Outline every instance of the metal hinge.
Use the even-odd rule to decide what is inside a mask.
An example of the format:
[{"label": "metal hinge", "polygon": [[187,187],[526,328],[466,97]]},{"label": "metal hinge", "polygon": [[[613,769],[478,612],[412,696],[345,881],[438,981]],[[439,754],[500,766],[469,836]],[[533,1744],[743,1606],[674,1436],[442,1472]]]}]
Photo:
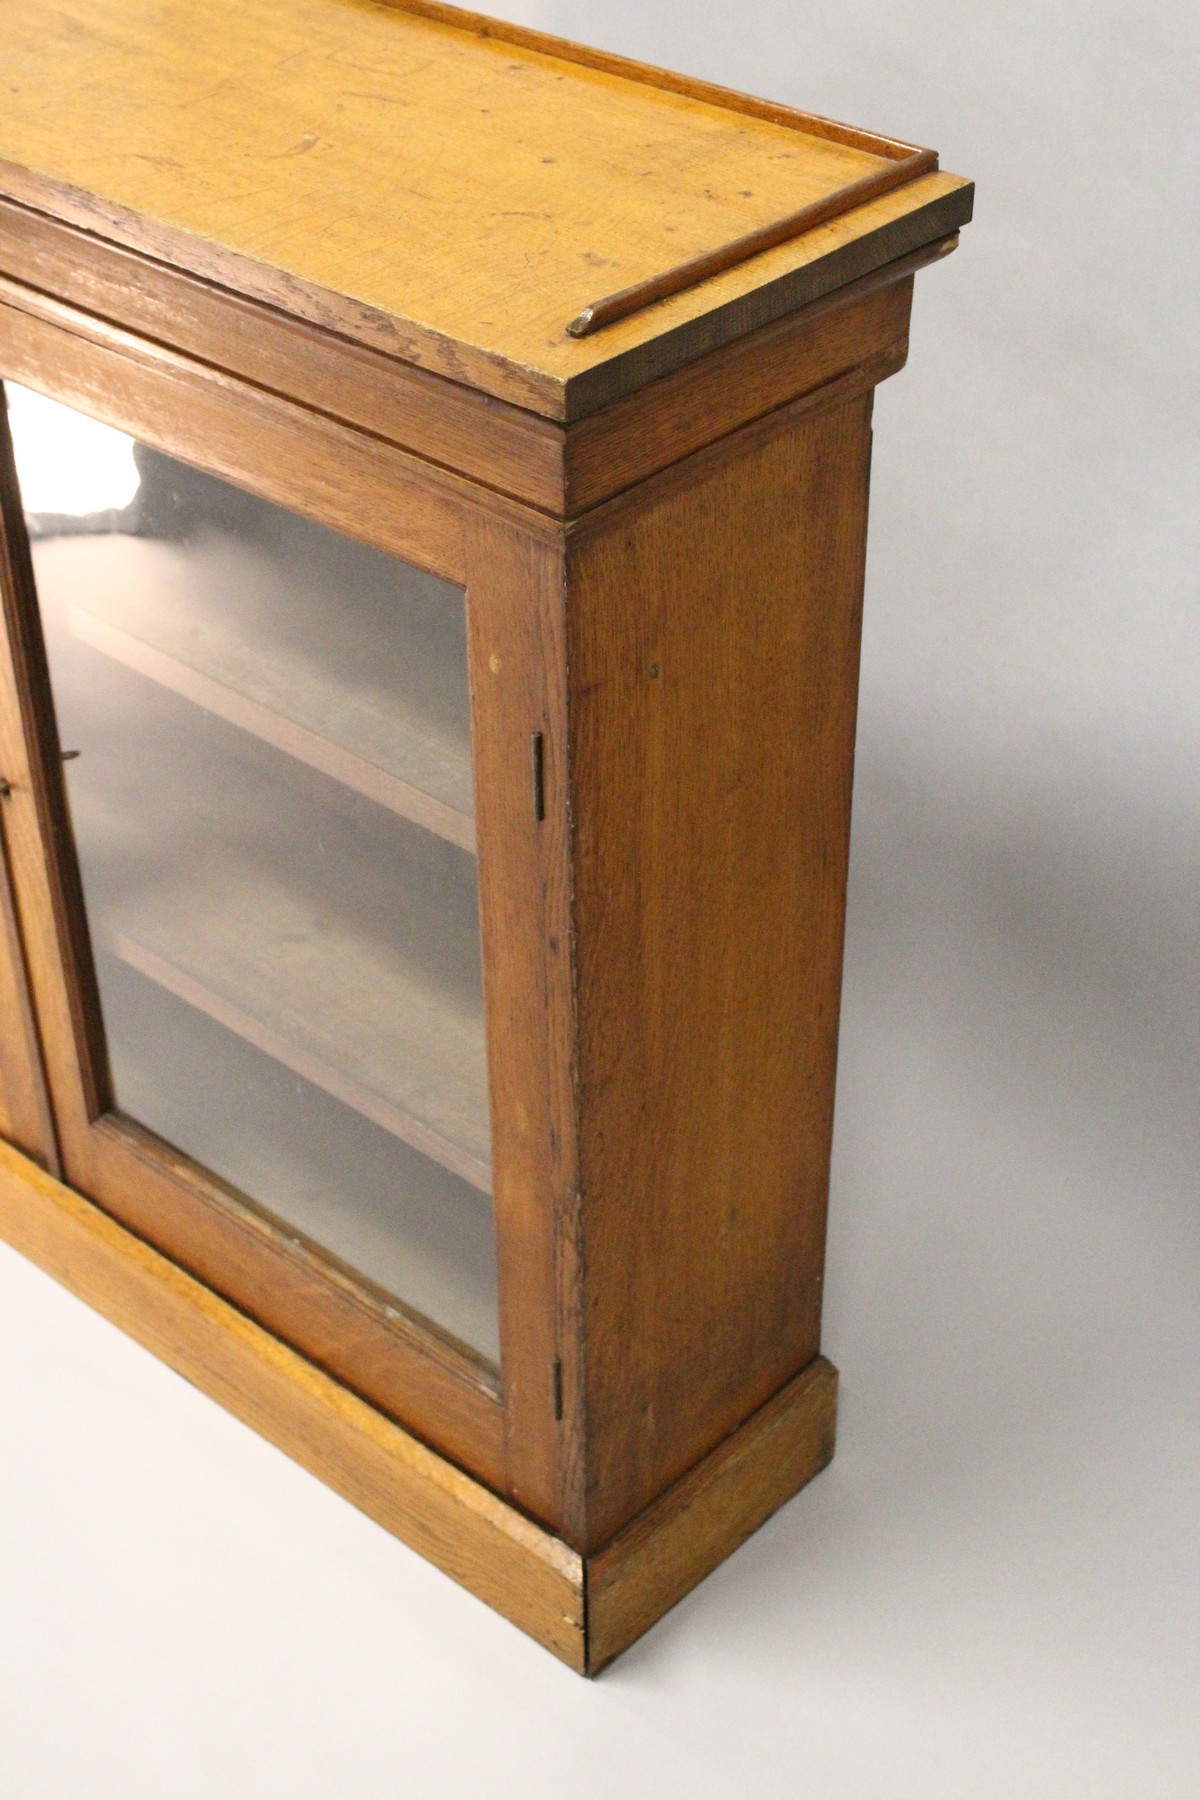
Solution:
[{"label": "metal hinge", "polygon": [[531,740],[532,787],[534,819],[539,823],[545,820],[545,773],[544,742],[542,731],[534,731]]}]

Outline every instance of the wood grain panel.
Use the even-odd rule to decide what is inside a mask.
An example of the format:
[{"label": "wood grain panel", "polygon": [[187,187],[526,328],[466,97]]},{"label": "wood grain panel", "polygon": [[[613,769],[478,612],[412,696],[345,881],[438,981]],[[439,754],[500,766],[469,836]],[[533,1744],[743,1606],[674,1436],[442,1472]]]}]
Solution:
[{"label": "wood grain panel", "polygon": [[588,1462],[584,1548],[599,1545],[817,1354],[842,944],[870,436],[870,393],[816,410],[802,402],[594,515],[568,552],[568,660],[577,978],[582,1331]]},{"label": "wood grain panel", "polygon": [[[224,247],[286,290],[300,285],[393,321],[393,334],[536,370],[602,279],[639,279],[888,165],[885,154],[597,71],[582,76],[573,65],[412,15],[321,0],[299,0],[283,14],[267,0],[212,0],[202,9],[168,1],[151,19],[130,0],[10,0],[0,38],[7,75],[0,158],[120,208],[193,239],[195,249]],[[75,116],[70,134],[56,124],[68,105]]]},{"label": "wood grain panel", "polygon": [[282,11],[269,0],[170,0],[149,16],[136,0],[11,0],[0,24],[7,101],[0,122],[0,186],[11,197],[256,299],[548,416],[575,417],[966,222],[970,184],[935,172],[587,339],[570,339],[565,326],[598,294],[648,278],[890,166],[899,144],[776,107],[754,108],[695,84],[658,82],[485,36],[469,22],[335,0],[302,0]]},{"label": "wood grain panel", "polygon": [[777,102],[758,97],[675,70],[669,70],[505,20],[437,0],[381,0],[397,10],[504,44],[511,44],[670,93],[708,102],[728,111],[779,124],[887,156],[898,156],[906,147],[894,139]]}]

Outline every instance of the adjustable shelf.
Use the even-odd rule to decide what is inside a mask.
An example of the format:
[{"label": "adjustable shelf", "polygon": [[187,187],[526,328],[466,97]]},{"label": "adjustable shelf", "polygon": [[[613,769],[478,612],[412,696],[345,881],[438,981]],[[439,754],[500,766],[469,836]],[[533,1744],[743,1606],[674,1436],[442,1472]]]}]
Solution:
[{"label": "adjustable shelf", "polygon": [[[418,593],[397,592],[391,618],[380,558],[359,550],[349,567],[331,568],[324,590],[302,537],[304,522],[283,519],[293,543],[254,544],[212,531],[185,556],[175,544],[123,533],[59,538],[38,547],[49,581],[76,594],[68,613],[72,632],[93,648],[408,819],[472,852],[475,847],[471,762],[462,647],[461,599],[413,571],[407,577]],[[446,653],[446,637],[461,666],[456,684]]]},{"label": "adjustable shelf", "polygon": [[831,1458],[837,1382],[819,1341],[874,387],[904,366],[915,273],[953,251],[973,193],[927,149],[426,1],[210,0],[189,10],[126,0],[5,0],[0,35],[0,602],[0,1233],[579,1670],[602,1668]]},{"label": "adjustable shelf", "polygon": [[404,964],[336,919],[328,919],[280,881],[265,891],[261,874],[231,865],[198,878],[192,873],[148,888],[124,915],[127,929],[106,934],[104,946],[126,963],[336,1098],[485,1192],[491,1191],[482,1008],[461,1003],[429,982],[417,957]]},{"label": "adjustable shelf", "polygon": [[[114,1044],[114,1084],[130,1119],[155,1118],[159,1135],[258,1203],[285,1230],[302,1234],[313,1256],[329,1255],[363,1282],[365,1296],[381,1295],[486,1360],[495,1382],[499,1361],[495,1239],[490,1196],[301,1076],[288,1066],[115,956],[100,941],[101,989],[137,1027]],[[190,1076],[184,1087],[173,1073],[181,1058]]]},{"label": "adjustable shelf", "polygon": [[105,617],[92,608],[72,607],[69,614],[71,629],[86,644],[359,793],[471,852],[475,849],[475,828],[471,814],[442,802],[422,788],[300,722],[296,716],[274,710],[240,690],[115,624],[110,610]]}]

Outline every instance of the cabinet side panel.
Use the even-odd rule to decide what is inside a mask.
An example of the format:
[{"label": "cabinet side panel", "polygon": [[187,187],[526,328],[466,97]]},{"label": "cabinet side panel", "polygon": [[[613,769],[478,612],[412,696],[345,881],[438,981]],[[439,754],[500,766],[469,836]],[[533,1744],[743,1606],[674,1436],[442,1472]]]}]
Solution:
[{"label": "cabinet side panel", "polygon": [[579,1060],[579,1152],[587,1450],[587,1544],[600,1544],[817,1354],[840,984],[868,483],[871,394],[799,417],[700,460],[578,540],[571,559],[568,622]]},{"label": "cabinet side panel", "polygon": [[564,654],[562,553],[494,520],[468,526],[468,626],[481,918],[488,1041],[508,1492],[526,1511],[559,1529],[570,1530],[578,1474],[572,1218],[575,1184]]}]

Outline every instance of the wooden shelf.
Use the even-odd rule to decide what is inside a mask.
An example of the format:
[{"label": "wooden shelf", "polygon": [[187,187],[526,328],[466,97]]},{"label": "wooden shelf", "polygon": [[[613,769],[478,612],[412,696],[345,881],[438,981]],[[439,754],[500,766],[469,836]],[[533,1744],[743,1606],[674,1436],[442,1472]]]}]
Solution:
[{"label": "wooden shelf", "polygon": [[486,1194],[490,1192],[490,1137],[474,861],[462,848],[342,786],[329,787],[301,761],[281,761],[260,740],[190,704],[170,685],[149,683],[73,631],[56,632],[59,712],[83,756],[67,765],[70,799],[94,944],[129,967]]},{"label": "wooden shelf", "polygon": [[336,743],[117,627],[91,611],[73,605],[69,610],[70,629],[82,642],[119,662],[395,812],[473,853],[477,844],[473,819]]},{"label": "wooden shelf", "polygon": [[134,969],[486,1193],[491,1183],[482,1017],[433,984],[417,964],[368,941],[293,887],[265,885],[263,872],[225,865],[206,882],[194,868],[144,887],[121,908],[122,928],[102,932],[101,945]]},{"label": "wooden shelf", "polygon": [[126,1027],[109,1045],[114,1087],[124,1115],[138,1122],[153,1120],[154,1133],[303,1237],[413,1313],[499,1367],[495,1237],[490,1197],[385,1128],[373,1124],[210,1016],[101,948],[97,961],[103,1003]]},{"label": "wooden shelf", "polygon": [[[65,615],[72,634],[92,648],[465,850],[476,848],[464,661],[459,665],[460,645],[438,642],[440,593],[396,605],[393,618],[377,590],[381,559],[352,545],[349,566],[327,571],[320,567],[325,535],[307,544],[304,521],[284,520],[280,532],[293,531],[295,540],[260,547],[214,531],[186,547],[125,534],[59,539],[39,546],[39,579],[71,597]],[[351,601],[358,642],[352,663],[339,638]],[[431,580],[388,563],[415,583]]]}]

